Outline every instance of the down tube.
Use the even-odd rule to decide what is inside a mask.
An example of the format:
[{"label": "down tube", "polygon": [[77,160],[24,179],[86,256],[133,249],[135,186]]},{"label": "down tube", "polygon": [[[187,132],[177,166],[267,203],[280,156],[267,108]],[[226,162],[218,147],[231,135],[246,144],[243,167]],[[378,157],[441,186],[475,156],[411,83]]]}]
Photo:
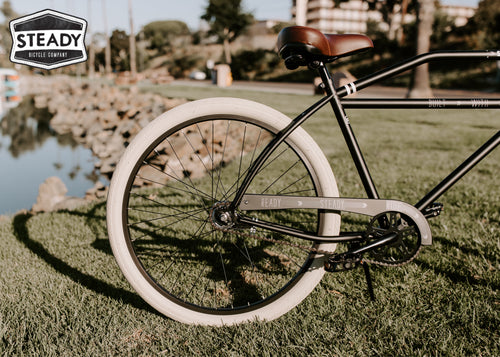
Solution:
[{"label": "down tube", "polygon": [[450,188],[477,164],[489,154],[500,144],[500,131],[499,131],[494,135],[484,144],[449,175],[415,205],[416,208],[422,211]]}]

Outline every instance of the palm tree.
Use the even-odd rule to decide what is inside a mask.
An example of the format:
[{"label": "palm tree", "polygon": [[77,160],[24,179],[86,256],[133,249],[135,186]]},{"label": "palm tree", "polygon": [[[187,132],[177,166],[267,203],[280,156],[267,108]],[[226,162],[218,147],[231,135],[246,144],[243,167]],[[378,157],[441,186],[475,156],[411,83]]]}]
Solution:
[{"label": "palm tree", "polygon": [[102,10],[104,25],[104,29],[106,41],[105,50],[105,74],[108,75],[112,72],[111,65],[111,56],[110,37],[108,31],[107,11],[105,10],[107,9],[105,0],[102,0]]},{"label": "palm tree", "polygon": [[129,10],[130,32],[129,38],[130,52],[130,63],[131,75],[134,79],[136,76],[137,71],[136,64],[136,44],[134,30],[133,18],[132,7],[132,0],[129,0],[128,3]]},{"label": "palm tree", "polygon": [[[417,0],[418,7],[417,16],[418,29],[417,46],[417,54],[429,52],[430,46],[430,38],[432,34],[432,28],[434,17],[435,6],[434,5],[434,0]],[[432,97],[432,92],[430,87],[429,74],[429,68],[427,63],[418,67],[414,71],[412,81],[408,95],[409,98],[426,97]]]},{"label": "palm tree", "polygon": [[95,75],[95,54],[94,39],[91,26],[92,21],[91,16],[92,11],[91,4],[91,0],[88,0],[88,24],[87,31],[90,39],[88,47],[88,77],[92,79]]},{"label": "palm tree", "polygon": [[241,0],[209,0],[205,12],[201,17],[202,19],[207,21],[210,27],[209,33],[217,36],[223,44],[225,59],[225,63],[231,64],[230,43],[232,42],[245,31],[248,26],[251,25],[254,20],[252,14],[244,12]]}]

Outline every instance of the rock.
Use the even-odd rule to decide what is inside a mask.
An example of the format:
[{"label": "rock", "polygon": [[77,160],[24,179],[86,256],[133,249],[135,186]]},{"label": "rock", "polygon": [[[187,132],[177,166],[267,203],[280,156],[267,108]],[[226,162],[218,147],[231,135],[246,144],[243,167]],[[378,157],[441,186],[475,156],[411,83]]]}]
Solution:
[{"label": "rock", "polygon": [[113,173],[117,163],[117,161],[107,160],[105,159],[100,162],[100,166],[99,167],[101,174],[111,177],[112,173]]},{"label": "rock", "polygon": [[55,211],[60,210],[73,210],[87,203],[85,199],[81,198],[66,196],[67,188],[60,178],[56,177],[49,177],[40,185],[37,199],[37,203],[33,205],[32,210],[34,213]]},{"label": "rock", "polygon": [[88,203],[88,201],[83,198],[73,197],[65,197],[62,201],[56,204],[53,208],[54,211],[63,210],[67,210],[71,211],[76,209]]},{"label": "rock", "polygon": [[109,188],[102,183],[103,182],[97,181],[94,186],[94,187],[86,191],[86,194],[85,199],[88,201],[94,201],[92,200],[103,198],[107,196],[108,189]]},{"label": "rock", "polygon": [[127,121],[123,123],[122,123],[118,126],[116,130],[122,135],[122,137],[127,139],[131,137],[136,135],[139,132],[140,128],[134,121]]},{"label": "rock", "polygon": [[85,136],[86,134],[85,130],[83,127],[79,126],[72,126],[71,128],[72,136],[75,138],[81,138]]},{"label": "rock", "polygon": [[37,199],[37,203],[33,205],[32,210],[35,212],[47,212],[52,210],[56,204],[64,200],[66,196],[67,190],[65,185],[60,178],[56,177],[49,177],[40,185],[39,189],[39,193]]},{"label": "rock", "polygon": [[40,94],[42,95],[39,95],[34,98],[34,102],[35,108],[41,109],[42,108],[47,108],[49,99],[47,95]]},{"label": "rock", "polygon": [[32,211],[37,212],[49,212],[53,210],[57,204],[65,200],[67,191],[67,189],[65,185],[60,178],[56,177],[48,177],[39,187],[39,192],[36,204],[33,204]]}]

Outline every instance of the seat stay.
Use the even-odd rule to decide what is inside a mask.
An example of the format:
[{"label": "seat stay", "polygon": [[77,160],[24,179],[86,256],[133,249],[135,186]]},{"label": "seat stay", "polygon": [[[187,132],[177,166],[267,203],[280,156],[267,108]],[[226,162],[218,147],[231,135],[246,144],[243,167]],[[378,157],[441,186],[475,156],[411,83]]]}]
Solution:
[{"label": "seat stay", "polygon": [[251,182],[258,173],[265,162],[279,145],[296,129],[316,112],[331,101],[333,94],[323,97],[291,121],[289,125],[276,134],[276,135],[267,145],[262,151],[250,167],[233,199],[230,206],[230,210],[235,210],[240,203],[242,198],[249,186]]}]

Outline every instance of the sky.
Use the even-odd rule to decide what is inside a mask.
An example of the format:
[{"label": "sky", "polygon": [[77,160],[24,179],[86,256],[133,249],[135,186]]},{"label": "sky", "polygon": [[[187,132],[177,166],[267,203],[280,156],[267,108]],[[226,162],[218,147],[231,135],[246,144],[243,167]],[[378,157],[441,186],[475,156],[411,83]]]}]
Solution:
[{"label": "sky", "polygon": [[[25,15],[46,9],[52,9],[86,19],[92,32],[104,32],[104,24],[102,12],[102,2],[106,4],[109,34],[115,29],[129,31],[128,6],[128,0],[11,0],[12,7],[18,14]],[[132,0],[134,19],[134,28],[135,32],[150,22],[158,20],[182,20],[193,30],[198,29],[201,15],[209,0]],[[290,10],[292,0],[242,0],[245,10],[252,12],[257,20],[269,19],[286,21],[291,19]],[[476,6],[479,0],[440,0],[444,4],[471,6]]]}]

